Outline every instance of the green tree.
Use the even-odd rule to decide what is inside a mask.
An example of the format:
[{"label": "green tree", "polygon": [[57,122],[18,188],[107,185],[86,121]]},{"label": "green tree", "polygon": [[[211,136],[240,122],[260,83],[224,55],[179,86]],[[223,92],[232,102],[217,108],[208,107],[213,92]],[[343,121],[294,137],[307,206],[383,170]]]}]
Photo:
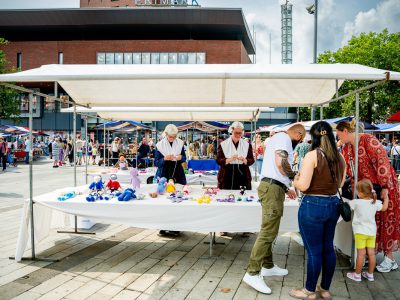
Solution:
[{"label": "green tree", "polygon": [[[318,63],[328,63],[360,64],[385,70],[400,71],[400,32],[394,33],[390,33],[386,29],[379,33],[374,32],[364,33],[357,37],[353,36],[349,41],[347,45],[339,49],[335,52],[330,51],[326,51],[319,55],[318,59]],[[400,110],[400,83],[392,81],[376,87],[360,94],[360,117],[364,120],[370,122],[384,122],[388,116]],[[324,108],[324,117],[334,117],[350,115],[354,115],[355,111],[355,96],[351,96],[336,103],[331,103],[329,108]],[[339,96],[372,83],[371,81],[346,81],[341,87],[339,91]]]},{"label": "green tree", "polygon": [[[12,119],[18,122],[20,113],[20,106],[21,102],[19,97],[17,97],[19,93],[16,90],[0,85],[0,119]],[[7,63],[5,53],[0,48],[0,74],[8,73],[14,71],[7,68]],[[0,37],[0,47],[8,44],[8,41]]]}]

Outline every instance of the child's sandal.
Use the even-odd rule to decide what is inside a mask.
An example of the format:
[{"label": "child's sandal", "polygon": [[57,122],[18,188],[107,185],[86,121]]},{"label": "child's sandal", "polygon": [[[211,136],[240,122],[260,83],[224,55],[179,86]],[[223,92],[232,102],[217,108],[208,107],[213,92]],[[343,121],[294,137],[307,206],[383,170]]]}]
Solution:
[{"label": "child's sandal", "polygon": [[290,296],[294,298],[306,300],[314,300],[317,298],[315,292],[311,292],[304,288],[298,288],[296,289],[292,289],[289,293]]}]

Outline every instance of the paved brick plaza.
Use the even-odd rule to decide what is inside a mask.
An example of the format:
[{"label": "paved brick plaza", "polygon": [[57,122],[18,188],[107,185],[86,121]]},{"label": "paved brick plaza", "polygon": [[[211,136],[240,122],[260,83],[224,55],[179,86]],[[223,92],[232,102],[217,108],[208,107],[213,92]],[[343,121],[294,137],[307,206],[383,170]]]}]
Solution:
[{"label": "paved brick plaza", "polygon": [[[241,282],[256,235],[254,234],[247,238],[239,234],[228,237],[219,237],[225,244],[216,246],[214,253],[223,259],[205,259],[200,257],[208,255],[208,245],[202,243],[208,239],[207,233],[193,233],[185,232],[181,237],[174,239],[158,237],[157,231],[135,228],[114,224],[95,224],[96,236],[60,234],[53,231],[49,237],[40,243],[37,252],[42,256],[61,259],[58,263],[35,262],[25,261],[19,264],[7,258],[14,253],[18,232],[23,200],[28,196],[28,166],[19,164],[17,168],[11,168],[5,173],[0,173],[0,299],[171,299],[292,299],[287,295],[291,287],[299,287],[303,285],[305,268],[305,256],[304,249],[291,239],[289,234],[280,235],[274,249],[276,263],[289,269],[289,276],[283,277],[266,278],[266,282],[273,290],[272,295],[266,296],[259,294]],[[347,270],[348,262],[340,256],[331,292],[335,295],[334,299],[400,299],[400,270],[386,274],[375,273],[376,282],[350,283],[343,275]],[[73,168],[67,167],[56,169],[51,168],[51,162],[47,160],[35,161],[34,168],[34,195],[40,194],[73,184]],[[84,184],[84,167],[78,167],[78,184]],[[378,263],[383,259],[378,255]]]}]

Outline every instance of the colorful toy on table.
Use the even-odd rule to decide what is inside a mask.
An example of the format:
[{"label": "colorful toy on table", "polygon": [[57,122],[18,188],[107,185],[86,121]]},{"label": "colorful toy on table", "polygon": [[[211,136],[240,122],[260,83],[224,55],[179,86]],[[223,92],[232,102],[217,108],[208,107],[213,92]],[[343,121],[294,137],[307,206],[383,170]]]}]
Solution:
[{"label": "colorful toy on table", "polygon": [[160,195],[164,194],[167,184],[167,179],[164,177],[159,178],[158,176],[157,181],[157,193]]},{"label": "colorful toy on table", "polygon": [[121,193],[122,194],[118,196],[118,201],[128,201],[132,199],[136,199],[137,198],[135,194],[135,190],[131,189],[133,188],[128,188],[126,189]]},{"label": "colorful toy on table", "polygon": [[138,177],[138,170],[136,168],[132,168],[130,172],[131,178],[130,183],[133,189],[139,189],[140,187],[140,183],[141,183]]},{"label": "colorful toy on table", "polygon": [[119,158],[118,162],[115,165],[121,170],[128,170],[128,163],[126,159],[122,154]]},{"label": "colorful toy on table", "polygon": [[141,193],[139,193],[136,197],[137,200],[141,200],[145,199],[145,194]]},{"label": "colorful toy on table", "polygon": [[204,194],[209,195],[217,195],[219,191],[219,188],[215,187],[208,187],[210,188],[206,188]]},{"label": "colorful toy on table", "polygon": [[118,181],[117,182],[118,178],[116,174],[112,174],[111,176],[110,174],[110,178],[106,186],[106,187],[109,191],[113,193],[121,190],[121,186],[119,182]]},{"label": "colorful toy on table", "polygon": [[169,179],[166,187],[166,192],[169,193],[174,193],[176,191],[175,184],[173,179]]},{"label": "colorful toy on table", "polygon": [[218,198],[216,199],[218,203],[219,202],[228,202],[233,203],[235,202],[235,198],[234,194],[229,194],[231,195],[227,195],[229,196],[225,198]]},{"label": "colorful toy on table", "polygon": [[102,181],[102,180],[101,176],[96,176],[95,175],[94,180],[90,185],[89,188],[90,192],[86,199],[89,202],[93,202],[97,200],[103,200],[103,196],[102,195],[104,192],[104,184]]},{"label": "colorful toy on table", "polygon": [[152,198],[157,198],[158,194],[157,192],[153,192],[148,194],[150,195],[149,196]]},{"label": "colorful toy on table", "polygon": [[243,195],[245,194],[246,190],[246,186],[240,186],[240,193],[239,191],[240,195],[244,196]]},{"label": "colorful toy on table", "polygon": [[76,195],[76,193],[74,192],[67,192],[69,193],[65,193],[58,197],[57,200],[62,201],[64,201],[75,197]]},{"label": "colorful toy on table", "polygon": [[184,185],[182,189],[183,194],[186,196],[190,195],[189,194],[189,189],[188,185]]},{"label": "colorful toy on table", "polygon": [[210,195],[204,195],[199,198],[194,200],[199,204],[203,204],[201,203],[209,204],[211,202],[211,198]]},{"label": "colorful toy on table", "polygon": [[177,193],[171,193],[171,195],[167,197],[172,200],[173,203],[177,203],[181,202],[185,200],[188,200],[189,198],[185,196],[183,192],[179,191],[175,192]]}]

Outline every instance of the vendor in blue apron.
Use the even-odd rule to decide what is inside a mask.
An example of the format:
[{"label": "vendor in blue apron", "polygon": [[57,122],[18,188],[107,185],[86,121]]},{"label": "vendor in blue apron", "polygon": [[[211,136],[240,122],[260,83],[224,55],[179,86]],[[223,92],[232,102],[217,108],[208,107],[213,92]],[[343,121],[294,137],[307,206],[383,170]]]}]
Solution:
[{"label": "vendor in blue apron", "polygon": [[244,130],[244,125],[240,122],[234,122],[229,129],[231,136],[219,145],[217,155],[217,162],[220,166],[217,178],[218,180],[218,186],[220,189],[235,190],[239,190],[241,186],[245,186],[247,190],[251,190],[251,179],[252,179],[249,167],[254,163],[254,158],[251,144],[249,142],[242,138]]}]

